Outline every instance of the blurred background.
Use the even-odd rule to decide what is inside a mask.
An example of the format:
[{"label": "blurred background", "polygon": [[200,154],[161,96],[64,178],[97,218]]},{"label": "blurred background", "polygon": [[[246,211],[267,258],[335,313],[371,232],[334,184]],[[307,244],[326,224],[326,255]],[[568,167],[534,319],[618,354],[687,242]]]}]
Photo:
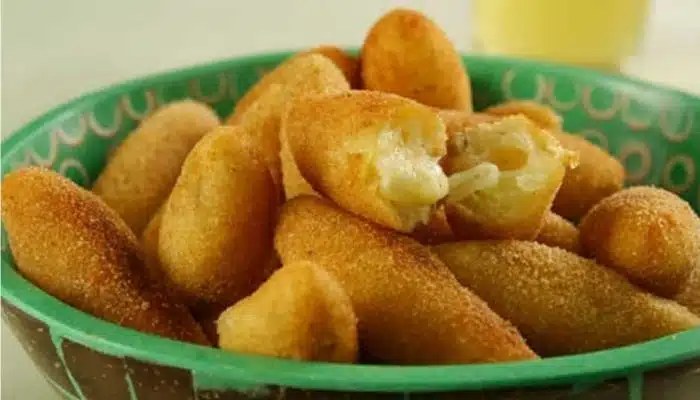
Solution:
[{"label": "blurred background", "polygon": [[[700,0],[415,0],[411,1],[371,0],[338,1],[320,0],[254,0],[132,0],[110,1],[76,0],[2,0],[2,133],[4,137],[42,112],[83,92],[145,74],[212,60],[257,52],[308,47],[326,43],[347,46],[359,46],[372,23],[382,14],[392,8],[402,6],[421,10],[441,26],[460,51],[492,52],[551,59],[613,70],[700,95]],[[54,396],[3,325],[2,336],[2,399],[50,399]]]},{"label": "blurred background", "polygon": [[700,92],[700,4],[698,0],[407,0],[359,0],[351,1],[303,0],[292,1],[270,0],[133,0],[111,1],[71,0],[2,0],[2,131],[5,135],[29,119],[56,104],[86,91],[145,73],[254,52],[312,46],[322,43],[356,46],[360,45],[368,28],[382,13],[398,5],[421,10],[438,23],[462,52],[477,47],[479,51],[557,54],[568,60],[593,64],[615,60],[600,60],[601,55],[634,55],[623,68],[624,72],[693,92]]}]

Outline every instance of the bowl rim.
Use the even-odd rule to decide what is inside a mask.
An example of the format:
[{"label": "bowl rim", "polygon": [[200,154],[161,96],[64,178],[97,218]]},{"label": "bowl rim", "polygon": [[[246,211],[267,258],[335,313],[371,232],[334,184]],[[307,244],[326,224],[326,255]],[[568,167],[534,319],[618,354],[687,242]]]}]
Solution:
[{"label": "bowl rim", "polygon": [[[390,392],[409,392],[470,390],[574,384],[626,376],[631,372],[662,367],[700,358],[700,327],[647,342],[609,350],[537,360],[486,364],[426,366],[391,366],[335,364],[316,362],[302,362],[234,353],[171,340],[139,332],[104,321],[76,309],[45,293],[21,276],[15,268],[10,255],[4,252],[2,256],[2,298],[25,313],[46,323],[52,330],[72,340],[107,354],[130,357],[193,371],[197,381],[211,377],[214,388],[225,382],[247,382],[253,385],[275,385],[307,389]],[[86,94],[55,107],[17,130],[2,143],[2,162],[4,166],[8,155],[63,114],[98,101],[102,98],[160,82],[179,81],[241,63],[268,63],[293,53],[287,50],[239,57],[170,70],[112,85]],[[678,90],[667,88],[632,78],[551,63],[497,56],[464,55],[466,62],[535,66],[545,72],[566,73],[633,85],[665,94],[680,95],[700,105],[700,98]]]}]

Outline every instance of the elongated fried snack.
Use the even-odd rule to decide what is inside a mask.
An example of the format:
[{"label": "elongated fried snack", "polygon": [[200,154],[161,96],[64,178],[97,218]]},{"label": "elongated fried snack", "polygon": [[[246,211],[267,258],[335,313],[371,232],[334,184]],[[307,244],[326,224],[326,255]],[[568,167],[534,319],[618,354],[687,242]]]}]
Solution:
[{"label": "elongated fried snack", "polygon": [[466,239],[517,239],[532,240],[537,236],[544,218],[561,183],[567,168],[576,165],[576,155],[562,148],[555,138],[523,116],[510,116],[493,123],[480,124],[450,138],[447,155],[441,163],[449,177],[450,190],[445,203],[447,217],[456,237]]},{"label": "elongated fried snack", "polygon": [[443,124],[432,110],[414,101],[390,94],[366,91],[352,91],[341,94],[306,98],[298,101],[288,108],[282,126],[292,154],[302,175],[314,189],[349,210],[382,225],[404,232],[411,232],[419,222],[426,223],[436,202],[446,195],[448,189],[447,178],[438,164],[439,159],[445,154],[445,136]]},{"label": "elongated fried snack", "polygon": [[602,200],[592,208],[579,225],[581,242],[585,255],[593,257],[602,264],[613,268],[644,288],[665,297],[673,297],[679,292],[688,279],[692,270],[700,268],[700,220],[688,203],[676,195],[661,188],[639,186],[625,189]]},{"label": "elongated fried snack", "polygon": [[359,60],[337,46],[329,45],[322,45],[298,54],[305,54],[314,53],[323,55],[332,61],[343,73],[347,81],[353,89],[360,89],[362,85],[359,64]]},{"label": "elongated fried snack", "polygon": [[536,102],[528,100],[513,100],[492,106],[484,110],[484,114],[500,117],[522,114],[543,129],[549,130],[551,132],[558,132],[562,130],[562,118],[550,108],[546,106]]},{"label": "elongated fried snack", "polygon": [[338,82],[344,82],[344,87],[349,89],[349,85],[342,72],[330,59],[323,55],[314,52],[290,57],[264,76],[237,102],[233,111],[226,121],[226,125],[237,125],[248,109],[252,105],[273,85],[280,85],[284,88],[291,86],[298,87],[323,88],[327,86],[338,86]]},{"label": "elongated fried snack", "polygon": [[286,145],[282,146],[280,134],[280,120],[284,109],[293,101],[308,96],[338,93],[351,89],[342,73],[329,59],[317,54],[309,54],[300,56],[286,67],[290,72],[283,81],[266,83],[264,87],[257,90],[256,99],[243,110],[235,114],[236,125],[242,128],[242,132],[250,134],[250,140],[261,149],[261,153],[272,172],[274,180],[280,187],[284,186],[284,190],[288,197],[292,197],[298,193],[307,191],[308,183],[302,178],[287,149]]},{"label": "elongated fried snack", "polygon": [[255,149],[239,139],[246,135],[234,127],[221,127],[207,135],[197,144],[185,161],[181,174],[164,208],[159,235],[159,253],[161,265],[169,279],[192,307],[209,309],[228,306],[251,293],[262,281],[266,264],[270,256],[278,199],[269,171]]},{"label": "elongated fried snack", "polygon": [[466,289],[461,287],[449,271],[428,249],[412,239],[378,226],[338,208],[329,201],[309,196],[301,196],[285,203],[275,237],[275,245],[284,264],[306,260],[323,266],[336,277],[349,296],[358,319],[361,344],[373,358],[389,363],[412,364],[491,362],[509,360],[533,359],[537,357],[526,345],[516,330],[489,309],[485,303]]},{"label": "elongated fried snack", "polygon": [[472,110],[471,86],[466,69],[454,46],[439,27],[424,15],[414,10],[396,9],[382,16],[370,30],[361,48],[361,65],[362,77],[365,89],[394,93],[404,97],[410,98],[429,106],[449,109]]},{"label": "elongated fried snack", "polygon": [[219,347],[231,351],[300,360],[350,363],[356,361],[358,352],[357,320],[349,298],[335,278],[322,268],[314,264],[304,261],[286,265],[277,271],[254,293],[227,309],[216,322],[219,336]]},{"label": "elongated fried snack", "polygon": [[29,167],[6,174],[2,184],[2,215],[8,235],[10,247],[19,271],[44,291],[74,307],[105,320],[137,330],[170,338],[202,344],[209,344],[200,328],[184,305],[172,301],[158,282],[151,280],[143,265],[143,255],[136,237],[123,220],[98,197],[51,170]]},{"label": "elongated fried snack", "polygon": [[686,307],[700,317],[700,269],[696,268],[691,274],[687,281],[679,293],[674,299],[676,301],[680,304]]},{"label": "elongated fried snack", "polygon": [[535,240],[540,243],[554,247],[558,247],[576,254],[580,253],[579,229],[573,224],[562,217],[550,211],[545,214],[542,226]]},{"label": "elongated fried snack", "polygon": [[569,150],[578,152],[580,161],[578,167],[567,172],[553,203],[552,210],[567,219],[576,222],[585,215],[587,211],[602,199],[622,189],[625,179],[625,170],[620,162],[601,148],[579,136],[560,132],[552,132],[562,146]]},{"label": "elongated fried snack", "polygon": [[185,100],[164,106],[146,119],[141,125],[124,140],[108,160],[92,189],[99,196],[118,213],[138,236],[167,197],[174,185],[186,156],[202,136],[219,125],[219,118],[207,105],[190,100]]},{"label": "elongated fried snack", "polygon": [[572,354],[607,349],[646,341],[700,326],[700,319],[685,308],[672,301],[660,298],[639,289],[614,271],[566,251],[532,242],[516,241],[472,241],[440,245],[433,249],[463,283],[484,299],[494,310],[517,326],[535,351],[544,356]]}]

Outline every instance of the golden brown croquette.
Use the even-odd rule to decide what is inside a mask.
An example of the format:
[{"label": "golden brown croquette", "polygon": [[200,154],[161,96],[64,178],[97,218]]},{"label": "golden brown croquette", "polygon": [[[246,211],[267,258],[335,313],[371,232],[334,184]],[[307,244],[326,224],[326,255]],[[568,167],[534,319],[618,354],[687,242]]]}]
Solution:
[{"label": "golden brown croquette", "polygon": [[144,258],[137,238],[124,221],[97,196],[50,170],[28,167],[8,173],[2,181],[2,216],[8,236],[10,247],[20,273],[47,293],[74,307],[107,321],[147,333],[200,344],[209,344],[203,332],[185,306],[168,297],[164,288],[150,277],[144,266]]},{"label": "golden brown croquette", "polygon": [[289,154],[284,138],[280,136],[280,119],[286,107],[292,102],[307,96],[338,93],[349,90],[350,86],[340,70],[327,58],[317,55],[304,55],[297,57],[295,61],[286,63],[279,74],[273,71],[272,82],[260,81],[263,87],[255,89],[256,93],[254,100],[246,105],[237,107],[234,118],[228,122],[235,121],[235,125],[241,127],[241,131],[250,135],[250,139],[260,150],[272,173],[275,182],[281,193],[283,188],[287,197],[292,197],[298,193],[307,191],[308,183],[302,178]]},{"label": "golden brown croquette", "polygon": [[303,261],[289,264],[276,271],[265,283],[252,294],[229,308],[218,318],[217,327],[220,348],[229,351],[298,360],[349,363],[356,361],[358,352],[357,321],[350,300],[336,279],[322,268],[309,262]]},{"label": "golden brown croquette", "polygon": [[380,18],[370,30],[364,41],[361,51],[361,67],[364,89],[393,93],[433,107],[471,111],[472,107],[471,87],[466,68],[452,43],[438,26],[424,15],[416,11],[400,8],[391,11]]},{"label": "golden brown croquette", "polygon": [[462,283],[484,299],[495,311],[518,327],[534,350],[544,356],[573,354],[608,349],[646,341],[700,326],[700,318],[676,303],[642,291],[613,270],[564,250],[532,242],[518,241],[471,241],[440,245],[433,249]]},{"label": "golden brown croquette", "polygon": [[183,162],[188,153],[205,134],[219,125],[219,118],[209,106],[192,100],[184,100],[169,104],[157,110],[137,127],[118,147],[108,160],[106,165],[95,182],[92,190],[120,215],[138,237],[142,231],[169,194],[178,176]]},{"label": "golden brown croquette", "polygon": [[625,181],[625,170],[620,162],[601,148],[582,137],[562,132],[552,132],[563,147],[579,154],[579,165],[574,169],[567,171],[561,186],[554,200],[552,208],[554,212],[571,221],[578,222],[586,213],[592,207],[602,199],[622,189]]},{"label": "golden brown croquette", "polygon": [[159,238],[159,256],[163,270],[176,289],[184,295],[188,304],[196,308],[226,307],[252,293],[264,278],[265,265],[269,259],[272,248],[272,238],[278,203],[278,197],[269,171],[256,150],[240,139],[246,135],[234,127],[220,127],[203,138],[188,156],[163,212]]},{"label": "golden brown croquette", "polygon": [[640,186],[624,189],[602,200],[591,209],[582,220],[579,227],[582,247],[585,255],[593,257],[600,263],[614,269],[639,285],[657,294],[667,297],[673,297],[679,292],[688,279],[692,270],[700,267],[700,220],[688,203],[676,195],[661,188]]},{"label": "golden brown croquette", "polygon": [[349,296],[358,319],[361,345],[375,359],[390,363],[407,364],[439,364],[489,362],[532,359],[536,358],[515,329],[491,310],[483,301],[459,284],[447,268],[424,246],[412,239],[355,216],[337,207],[329,201],[310,196],[301,196],[285,203],[275,237],[276,248],[284,264],[306,260],[323,266],[336,277]]},{"label": "golden brown croquette", "polygon": [[404,232],[411,232],[418,224],[427,222],[435,204],[448,193],[447,179],[438,162],[445,153],[445,139],[444,126],[434,111],[416,102],[391,94],[367,91],[351,91],[340,94],[310,97],[296,101],[288,109],[283,119],[282,128],[292,154],[301,174],[317,192],[332,199],[346,209],[380,224]]},{"label": "golden brown croquette", "polygon": [[227,125],[237,125],[250,106],[254,104],[272,85],[280,85],[285,91],[288,86],[296,87],[297,94],[309,90],[315,92],[328,86],[334,87],[343,86],[349,90],[350,86],[341,70],[326,56],[316,53],[310,53],[301,55],[290,57],[264,76],[252,87],[246,93],[236,104],[233,111],[226,120]]}]

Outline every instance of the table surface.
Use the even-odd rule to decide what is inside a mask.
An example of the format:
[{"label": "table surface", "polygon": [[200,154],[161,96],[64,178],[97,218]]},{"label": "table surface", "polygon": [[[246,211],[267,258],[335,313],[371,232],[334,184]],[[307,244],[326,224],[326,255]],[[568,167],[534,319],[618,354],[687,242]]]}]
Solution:
[{"label": "table surface", "polygon": [[[87,0],[66,0],[50,2],[42,0],[4,0],[2,6],[2,137],[6,136],[31,119],[54,106],[87,91],[136,76],[191,64],[255,52],[306,47],[322,43],[355,46],[362,42],[366,30],[381,13],[398,5],[419,9],[438,21],[460,50],[468,50],[470,45],[468,1],[447,0],[439,2],[419,1],[366,0],[350,2],[332,2],[317,0],[286,2],[270,0],[253,2],[214,0],[195,2],[188,0],[169,0],[98,2]],[[700,4],[697,0],[656,1],[643,48],[624,72],[661,84],[700,94]],[[2,332],[2,399],[55,399],[55,394],[33,366],[3,322]]]}]

